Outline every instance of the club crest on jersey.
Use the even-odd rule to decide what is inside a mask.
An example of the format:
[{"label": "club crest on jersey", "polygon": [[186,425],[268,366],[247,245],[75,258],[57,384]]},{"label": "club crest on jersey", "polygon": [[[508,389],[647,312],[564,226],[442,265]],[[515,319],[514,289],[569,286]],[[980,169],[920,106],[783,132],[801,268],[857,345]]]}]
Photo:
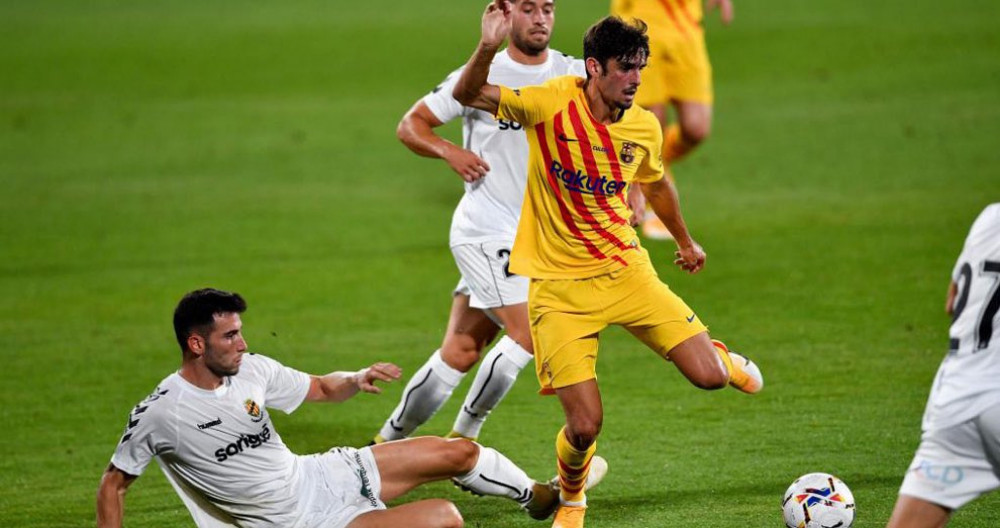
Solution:
[{"label": "club crest on jersey", "polygon": [[249,398],[245,400],[244,405],[246,411],[251,417],[253,422],[258,422],[262,420],[262,414],[261,409],[257,403],[253,400]]},{"label": "club crest on jersey", "polygon": [[626,164],[631,164],[635,159],[635,150],[636,144],[629,142],[623,142],[619,156],[621,161]]}]

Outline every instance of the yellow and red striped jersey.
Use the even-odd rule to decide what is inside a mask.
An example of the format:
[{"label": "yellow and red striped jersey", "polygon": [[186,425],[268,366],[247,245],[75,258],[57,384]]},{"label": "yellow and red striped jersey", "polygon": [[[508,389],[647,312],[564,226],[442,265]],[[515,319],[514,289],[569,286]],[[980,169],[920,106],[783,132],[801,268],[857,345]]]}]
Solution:
[{"label": "yellow and red striped jersey", "polygon": [[530,151],[526,195],[510,260],[510,271],[524,276],[547,279],[592,277],[626,266],[637,258],[648,258],[628,220],[630,213],[626,200],[628,186],[633,182],[653,182],[663,177],[664,170],[661,155],[662,131],[654,114],[635,106],[627,110],[618,122],[608,125],[599,123],[590,112],[584,91],[584,78],[563,75],[538,86],[513,89],[502,87],[497,117],[518,122],[526,129]]},{"label": "yellow and red striped jersey", "polygon": [[649,27],[649,34],[660,34],[664,33],[673,34],[686,39],[701,35],[702,31],[701,23],[703,16],[702,0],[611,0],[611,14],[627,19],[636,18],[644,21]]}]

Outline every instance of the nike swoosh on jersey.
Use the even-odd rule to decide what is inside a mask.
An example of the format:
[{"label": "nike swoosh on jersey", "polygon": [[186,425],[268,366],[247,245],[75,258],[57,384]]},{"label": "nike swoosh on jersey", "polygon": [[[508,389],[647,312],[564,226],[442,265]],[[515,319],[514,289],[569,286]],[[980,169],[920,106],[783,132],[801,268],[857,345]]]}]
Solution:
[{"label": "nike swoosh on jersey", "polygon": [[576,142],[579,140],[577,139],[569,138],[567,137],[563,134],[559,134],[558,137],[559,140],[565,142]]}]

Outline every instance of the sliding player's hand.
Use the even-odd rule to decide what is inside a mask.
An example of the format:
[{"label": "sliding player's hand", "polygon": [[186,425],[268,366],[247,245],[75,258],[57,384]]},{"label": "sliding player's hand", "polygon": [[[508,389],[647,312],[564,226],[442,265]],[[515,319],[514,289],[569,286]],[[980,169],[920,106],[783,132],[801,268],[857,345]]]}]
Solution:
[{"label": "sliding player's hand", "polygon": [[675,253],[675,259],[674,263],[682,269],[692,274],[700,271],[704,266],[706,258],[706,254],[700,245],[696,242],[692,241],[690,246],[681,247]]},{"label": "sliding player's hand", "polygon": [[472,183],[486,176],[490,168],[487,162],[471,151],[457,146],[454,146],[445,153],[444,158],[449,165],[465,182]]},{"label": "sliding player's hand", "polygon": [[380,362],[359,371],[354,375],[359,389],[364,392],[379,394],[383,391],[373,383],[377,381],[391,382],[399,379],[402,372],[400,368],[394,364],[385,362]]}]

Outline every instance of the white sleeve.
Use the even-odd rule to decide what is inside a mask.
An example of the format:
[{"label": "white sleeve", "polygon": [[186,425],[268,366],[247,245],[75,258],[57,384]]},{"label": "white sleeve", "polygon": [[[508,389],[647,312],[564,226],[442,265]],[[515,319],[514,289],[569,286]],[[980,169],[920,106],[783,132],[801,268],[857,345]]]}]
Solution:
[{"label": "white sleeve", "polygon": [[158,388],[155,392],[133,408],[129,415],[125,429],[113,456],[110,462],[118,469],[130,475],[140,476],[153,458],[173,449],[172,444],[175,437],[169,415],[164,409],[157,407],[157,401],[166,393]]},{"label": "white sleeve", "polygon": [[247,359],[252,363],[253,367],[265,384],[265,407],[281,410],[286,413],[291,413],[301,404],[308,392],[311,382],[310,375],[286,366],[271,358],[257,354],[248,354]]},{"label": "white sleeve", "polygon": [[570,70],[570,74],[585,78],[587,77],[585,63],[583,60],[577,59],[573,59],[571,65]]},{"label": "white sleeve", "polygon": [[430,93],[425,96],[422,101],[441,123],[446,123],[456,118],[462,117],[467,113],[467,109],[456,100],[454,98],[452,94],[454,87],[458,80],[463,69],[461,68],[453,72],[440,84]]}]

